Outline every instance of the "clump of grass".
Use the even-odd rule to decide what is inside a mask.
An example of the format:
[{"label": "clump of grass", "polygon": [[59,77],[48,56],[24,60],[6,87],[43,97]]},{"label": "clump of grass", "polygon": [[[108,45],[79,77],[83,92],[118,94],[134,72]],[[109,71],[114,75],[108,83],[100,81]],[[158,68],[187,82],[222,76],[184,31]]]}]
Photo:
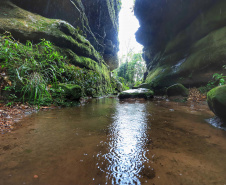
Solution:
[{"label": "clump of grass", "polygon": [[30,102],[28,103],[32,104],[44,105],[52,103],[61,104],[68,100],[64,97],[63,90],[59,88],[58,83],[76,84],[82,87],[84,93],[85,89],[97,87],[101,80],[101,74],[94,71],[80,68],[70,64],[66,57],[61,55],[60,51],[50,42],[43,39],[38,44],[34,44],[30,41],[27,41],[26,44],[22,44],[14,39],[11,34],[7,32],[6,34],[0,36],[0,61],[1,65],[0,68],[5,70],[7,74],[6,75],[10,83],[4,86],[4,90],[9,91],[14,100]]}]

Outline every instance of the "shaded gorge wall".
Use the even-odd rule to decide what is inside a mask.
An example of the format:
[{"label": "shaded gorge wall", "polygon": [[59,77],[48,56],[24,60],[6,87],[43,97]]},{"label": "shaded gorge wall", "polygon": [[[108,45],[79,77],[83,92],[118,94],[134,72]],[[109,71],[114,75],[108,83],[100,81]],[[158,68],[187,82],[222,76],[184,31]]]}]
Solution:
[{"label": "shaded gorge wall", "polygon": [[136,40],[144,46],[143,55],[145,59],[149,73],[145,82],[151,84],[153,88],[160,89],[171,85],[178,82],[183,84],[188,87],[205,85],[212,77],[213,73],[221,73],[223,69],[222,67],[226,62],[226,40],[225,36],[226,30],[226,2],[223,0],[175,0],[169,1],[161,0],[157,1],[153,0],[136,0],[135,5],[135,14],[140,23],[140,27],[136,34]]}]

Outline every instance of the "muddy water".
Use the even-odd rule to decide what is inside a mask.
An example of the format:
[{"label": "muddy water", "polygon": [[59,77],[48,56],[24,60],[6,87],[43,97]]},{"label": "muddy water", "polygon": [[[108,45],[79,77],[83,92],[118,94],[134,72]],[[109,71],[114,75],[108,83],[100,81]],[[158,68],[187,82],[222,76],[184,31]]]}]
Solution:
[{"label": "muddy water", "polygon": [[22,121],[16,130],[11,133],[0,136],[0,185],[21,185],[25,184],[40,185],[102,185],[106,184],[135,185],[143,184],[158,185],[200,185],[226,185],[226,132],[210,125],[204,120],[213,116],[205,104],[195,104],[189,103],[185,104],[165,101],[141,101],[120,102],[116,99],[100,99],[91,101],[87,104],[79,107],[53,110],[34,114]]}]

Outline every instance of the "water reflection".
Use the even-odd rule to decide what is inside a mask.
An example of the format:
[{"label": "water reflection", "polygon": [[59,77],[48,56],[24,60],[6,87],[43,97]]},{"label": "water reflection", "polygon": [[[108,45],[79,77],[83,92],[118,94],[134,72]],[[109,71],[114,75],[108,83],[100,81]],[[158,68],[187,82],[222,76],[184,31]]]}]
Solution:
[{"label": "water reflection", "polygon": [[114,121],[109,128],[110,132],[108,138],[108,153],[102,155],[107,162],[107,166],[104,170],[107,174],[107,180],[106,185],[110,178],[111,184],[118,184],[122,185],[129,184],[141,184],[139,180],[140,176],[139,174],[143,167],[143,162],[148,160],[145,156],[145,146],[147,138],[147,120],[145,104],[139,103],[119,103],[116,108],[116,112],[114,116]]},{"label": "water reflection", "polygon": [[212,117],[214,118],[206,119],[206,120],[208,123],[217,128],[219,128],[226,131],[226,126],[224,126],[222,121],[217,117]]}]

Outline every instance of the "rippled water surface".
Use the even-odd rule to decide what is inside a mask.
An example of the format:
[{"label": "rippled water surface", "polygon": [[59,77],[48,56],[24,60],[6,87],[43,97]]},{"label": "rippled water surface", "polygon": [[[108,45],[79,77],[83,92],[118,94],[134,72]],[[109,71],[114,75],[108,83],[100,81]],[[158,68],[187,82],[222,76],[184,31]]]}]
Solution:
[{"label": "rippled water surface", "polygon": [[107,168],[101,170],[106,173],[108,179],[112,179],[111,182],[113,184],[140,184],[139,178],[142,177],[139,175],[143,167],[143,162],[148,160],[145,154],[147,150],[145,148],[147,140],[147,119],[146,104],[138,103],[129,104],[127,103],[116,104],[116,111],[113,117],[113,123],[109,127],[109,134],[106,141],[108,141],[106,145],[108,152],[102,155],[104,159],[108,163]]},{"label": "rippled water surface", "polygon": [[224,130],[215,128],[205,121],[213,116],[204,103],[199,105],[190,103],[185,104],[165,101],[146,101],[142,100],[136,101],[120,102],[116,99],[99,99],[91,101],[85,105],[78,107],[52,110],[35,114],[22,121],[12,133],[1,135],[0,150],[0,185],[32,184],[37,185],[102,185],[107,184],[128,185],[153,184],[158,185],[201,184],[226,184],[226,135]]}]

